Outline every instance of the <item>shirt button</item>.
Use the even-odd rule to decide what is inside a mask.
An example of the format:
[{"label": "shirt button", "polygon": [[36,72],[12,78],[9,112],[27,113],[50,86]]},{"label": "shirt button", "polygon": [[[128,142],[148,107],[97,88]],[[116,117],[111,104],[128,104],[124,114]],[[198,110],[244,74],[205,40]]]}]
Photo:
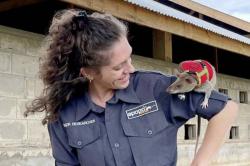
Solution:
[{"label": "shirt button", "polygon": [[115,143],[114,145],[117,149],[119,147],[119,143]]},{"label": "shirt button", "polygon": [[152,133],[152,130],[149,130],[147,131],[148,135],[152,135],[153,131]]},{"label": "shirt button", "polygon": [[77,141],[77,145],[80,145],[78,146],[82,145],[82,141]]}]

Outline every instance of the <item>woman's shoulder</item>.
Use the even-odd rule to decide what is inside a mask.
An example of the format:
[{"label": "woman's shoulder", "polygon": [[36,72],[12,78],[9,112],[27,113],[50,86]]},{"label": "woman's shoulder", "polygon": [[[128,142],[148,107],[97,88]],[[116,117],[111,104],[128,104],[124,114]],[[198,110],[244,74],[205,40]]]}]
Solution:
[{"label": "woman's shoulder", "polygon": [[146,82],[144,81],[150,82],[154,82],[162,79],[165,80],[170,80],[174,77],[172,75],[163,73],[163,72],[158,71],[142,70],[136,70],[132,75],[132,76],[134,79],[134,81],[141,81]]},{"label": "woman's shoulder", "polygon": [[165,89],[165,87],[170,85],[174,77],[174,76],[163,73],[162,72],[154,71],[136,70],[131,76],[131,83],[134,88],[134,89],[143,88],[145,92],[146,88],[149,92],[151,88],[152,89],[164,87]]}]

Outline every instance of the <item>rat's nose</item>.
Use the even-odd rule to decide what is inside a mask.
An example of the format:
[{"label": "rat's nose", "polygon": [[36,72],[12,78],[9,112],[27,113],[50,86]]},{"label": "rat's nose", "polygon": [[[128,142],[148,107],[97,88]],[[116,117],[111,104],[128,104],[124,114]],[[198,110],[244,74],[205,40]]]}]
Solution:
[{"label": "rat's nose", "polygon": [[168,87],[166,90],[166,92],[171,93],[172,89],[171,91],[171,88]]}]

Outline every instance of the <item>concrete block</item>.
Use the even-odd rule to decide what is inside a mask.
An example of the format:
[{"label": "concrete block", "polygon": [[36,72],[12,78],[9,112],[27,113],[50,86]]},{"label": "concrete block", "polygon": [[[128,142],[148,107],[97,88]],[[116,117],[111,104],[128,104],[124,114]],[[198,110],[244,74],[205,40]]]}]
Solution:
[{"label": "concrete block", "polygon": [[22,141],[27,139],[27,121],[25,120],[0,120],[0,142],[5,141]]},{"label": "concrete block", "polygon": [[142,57],[138,56],[134,56],[133,59],[133,65],[134,65],[136,69],[143,70],[147,70],[160,71],[165,74],[171,74],[172,72],[172,68],[168,66],[166,62],[162,60],[160,60],[149,58]]},{"label": "concrete block", "polygon": [[43,80],[37,79],[35,81],[35,96],[40,96],[40,95],[42,92],[44,88],[44,85],[42,81]]},{"label": "concrete block", "polygon": [[3,166],[53,166],[54,164],[54,160],[52,157],[50,148],[36,147],[25,147],[21,148],[19,147],[17,148],[2,148],[0,151],[0,165]]},{"label": "concrete block", "polygon": [[178,148],[178,156],[177,165],[180,166],[185,166],[190,165],[189,162],[190,164],[192,160],[194,155],[195,149],[195,144],[180,144],[182,145],[178,145],[177,150]]},{"label": "concrete block", "polygon": [[234,79],[236,80],[232,79],[231,81],[235,82],[233,89],[237,89],[243,91],[245,91],[250,90],[250,85],[249,87],[250,81],[242,80],[240,82],[238,78],[238,80]]},{"label": "concrete block", "polygon": [[10,75],[6,74],[1,74],[0,72],[0,96],[13,97],[24,97],[25,87],[25,82],[24,77]]},{"label": "concrete block", "polygon": [[24,53],[25,53],[25,52],[27,45],[27,39],[16,35],[12,35],[7,33],[0,33],[0,44],[1,48],[6,49],[12,50],[13,52]]},{"label": "concrete block", "polygon": [[224,77],[222,76],[224,75],[217,75],[217,86],[221,88],[228,89],[232,89],[234,86],[233,82],[232,82],[226,78]]},{"label": "concrete block", "polygon": [[11,119],[15,119],[16,117],[16,108],[17,102],[15,98],[3,97],[0,96],[0,119],[6,119],[4,118]]},{"label": "concrete block", "polygon": [[145,64],[145,62],[137,61],[133,61],[133,64],[136,69],[145,70],[154,70],[154,66],[150,65],[152,66],[147,66],[149,65]]},{"label": "concrete block", "polygon": [[29,78],[27,78],[25,79],[26,83],[25,92],[25,96],[26,98],[30,98],[31,99],[35,97],[35,79]]},{"label": "concrete block", "polygon": [[20,161],[16,161],[16,165],[14,166],[51,166],[56,165],[53,163],[55,163],[54,159],[51,157],[27,157],[29,158],[25,158],[25,159]]},{"label": "concrete block", "polygon": [[248,138],[248,134],[249,136],[248,130],[248,126],[246,122],[245,124],[243,124],[239,125],[239,138],[242,140],[246,140],[247,142]]},{"label": "concrete block", "polygon": [[30,114],[26,119],[23,115],[26,110],[26,105],[29,105],[31,101],[32,100],[18,99],[17,102],[17,119],[21,119],[19,120],[24,119],[22,120],[27,119],[29,119],[27,120],[32,119],[41,120],[43,118],[44,114],[45,113],[42,113],[38,112],[34,114]]},{"label": "concrete block", "polygon": [[237,166],[243,165],[243,163],[249,162],[250,154],[250,145],[248,141],[248,143],[236,142],[234,143],[227,143],[223,145],[220,149],[218,154],[216,155],[216,159],[214,160],[213,165],[231,164]]},{"label": "concrete block", "polygon": [[[248,102],[247,103],[249,106],[250,102],[250,90],[248,90],[247,93],[248,94],[247,97]],[[250,86],[250,85],[249,84],[249,86]]]},{"label": "concrete block", "polygon": [[[213,166],[217,165],[218,166],[248,166],[244,164],[249,162],[250,155],[249,151],[250,151],[249,143],[233,143],[235,144],[229,143],[227,143],[223,145],[217,154],[215,154],[215,157],[211,165]],[[185,144],[180,144],[182,145],[178,145],[178,161],[177,165],[180,166],[187,166],[192,160],[194,156],[194,147],[193,145]]]},{"label": "concrete block", "polygon": [[248,133],[247,131],[248,135],[248,138],[246,139],[250,140],[250,124],[248,124]]},{"label": "concrete block", "polygon": [[47,126],[42,125],[41,120],[28,120],[28,140],[29,144],[31,144],[37,146],[49,146],[50,142],[49,136],[48,133]]},{"label": "concrete block", "polygon": [[12,72],[13,74],[17,74],[21,75],[30,76],[34,77],[37,76],[39,67],[38,60],[38,58],[36,57],[20,55],[15,54],[13,55],[12,56]]},{"label": "concrete block", "polygon": [[185,128],[184,130],[184,125],[180,127],[177,134],[177,140],[179,141],[183,141],[184,139],[184,132]]},{"label": "concrete block", "polygon": [[40,57],[42,53],[41,45],[42,43],[43,38],[39,38],[41,39],[29,39],[27,40],[27,44],[26,55]]},{"label": "concrete block", "polygon": [[232,100],[237,101],[238,101],[238,95],[239,97],[238,91],[234,89],[230,89],[228,92],[230,93],[228,94],[230,98],[231,97]]},{"label": "concrete block", "polygon": [[11,69],[11,54],[9,53],[1,52],[0,50],[0,72],[9,73],[10,73]]}]

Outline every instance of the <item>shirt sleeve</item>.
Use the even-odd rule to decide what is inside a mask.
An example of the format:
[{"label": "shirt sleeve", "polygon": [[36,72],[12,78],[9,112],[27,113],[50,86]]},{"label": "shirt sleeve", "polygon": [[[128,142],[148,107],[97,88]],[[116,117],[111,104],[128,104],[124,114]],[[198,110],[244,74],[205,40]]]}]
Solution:
[{"label": "shirt sleeve", "polygon": [[48,124],[48,128],[51,144],[53,156],[55,160],[55,166],[80,166],[80,165],[77,158],[76,153],[73,148],[72,148],[68,145],[68,141],[67,136],[60,120],[60,119],[56,121]]},{"label": "shirt sleeve", "polygon": [[216,91],[212,91],[211,95],[208,102],[208,106],[207,108],[203,108],[201,107],[201,103],[203,102],[205,95],[204,93],[200,93],[192,91],[184,94],[185,98],[186,99],[181,99],[178,94],[170,94],[166,92],[167,87],[177,78],[173,77],[170,78],[163,75],[159,77],[157,82],[155,85],[155,95],[157,99],[158,103],[163,110],[165,114],[168,121],[177,125],[177,126],[181,126],[183,124],[188,120],[192,118],[196,115],[198,115],[205,119],[209,120],[215,115],[223,109],[229,99],[228,96],[223,94]]}]

